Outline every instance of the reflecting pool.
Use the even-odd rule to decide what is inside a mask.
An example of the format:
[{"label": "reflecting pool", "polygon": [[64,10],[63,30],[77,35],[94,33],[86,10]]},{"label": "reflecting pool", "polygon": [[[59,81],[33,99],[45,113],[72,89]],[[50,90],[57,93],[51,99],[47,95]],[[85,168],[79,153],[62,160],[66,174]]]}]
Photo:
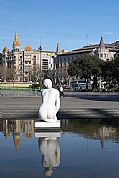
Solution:
[{"label": "reflecting pool", "polygon": [[119,120],[104,120],[106,121],[98,120],[75,120],[69,119],[71,120],[61,120],[61,128],[60,132],[43,132],[39,131],[35,132],[34,127],[34,120],[0,120],[0,178],[41,178],[49,176],[53,178],[86,178],[90,177],[101,178],[115,178],[119,177]]}]

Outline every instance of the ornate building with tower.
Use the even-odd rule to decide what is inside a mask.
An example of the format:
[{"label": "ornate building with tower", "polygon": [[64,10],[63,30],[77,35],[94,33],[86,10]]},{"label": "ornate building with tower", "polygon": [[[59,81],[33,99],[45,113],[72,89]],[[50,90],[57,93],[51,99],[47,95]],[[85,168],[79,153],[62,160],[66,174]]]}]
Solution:
[{"label": "ornate building with tower", "polygon": [[55,53],[51,51],[43,51],[41,47],[37,50],[33,50],[29,44],[23,49],[25,50],[20,50],[20,44],[18,34],[16,33],[14,37],[12,48],[11,52],[7,47],[5,47],[3,48],[1,56],[1,62],[3,67],[3,71],[1,73],[1,77],[3,81],[11,81],[11,80],[24,82],[33,81],[38,81],[46,76],[48,76],[52,75],[53,72],[54,62],[53,63]]}]

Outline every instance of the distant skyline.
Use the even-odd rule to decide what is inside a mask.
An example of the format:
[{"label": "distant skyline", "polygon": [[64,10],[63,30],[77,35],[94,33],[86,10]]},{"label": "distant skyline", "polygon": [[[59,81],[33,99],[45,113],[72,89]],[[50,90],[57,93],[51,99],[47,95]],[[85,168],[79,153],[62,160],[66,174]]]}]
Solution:
[{"label": "distant skyline", "polygon": [[19,36],[19,40],[21,45],[20,49],[24,49],[27,44],[31,45],[32,49],[38,49],[41,40],[42,48],[44,50],[48,50],[55,51],[57,42],[59,42],[62,49],[72,50],[86,45],[87,44],[92,44],[99,43],[101,35],[103,37],[105,43],[111,43],[119,40],[119,26],[118,22],[119,14],[118,12],[119,2],[118,0],[99,0],[101,1],[93,0],[32,0],[26,0],[22,1],[12,0],[0,0],[0,28],[0,52],[6,45],[11,51],[12,47],[12,43],[14,38],[15,32],[17,32]]}]

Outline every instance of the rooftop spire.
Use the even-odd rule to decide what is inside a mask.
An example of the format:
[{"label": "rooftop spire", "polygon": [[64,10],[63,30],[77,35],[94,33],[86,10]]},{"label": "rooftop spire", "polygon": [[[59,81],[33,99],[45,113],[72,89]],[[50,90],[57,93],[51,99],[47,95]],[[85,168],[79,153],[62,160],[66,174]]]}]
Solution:
[{"label": "rooftop spire", "polygon": [[105,48],[105,46],[104,41],[102,35],[101,37],[99,47],[101,48]]},{"label": "rooftop spire", "polygon": [[18,51],[20,46],[18,34],[16,32],[15,34],[13,44],[13,50],[14,50]]},{"label": "rooftop spire", "polygon": [[60,45],[58,41],[56,48],[56,54],[60,54]]},{"label": "rooftop spire", "polygon": [[38,49],[40,51],[42,51],[41,40],[40,38],[40,45]]}]

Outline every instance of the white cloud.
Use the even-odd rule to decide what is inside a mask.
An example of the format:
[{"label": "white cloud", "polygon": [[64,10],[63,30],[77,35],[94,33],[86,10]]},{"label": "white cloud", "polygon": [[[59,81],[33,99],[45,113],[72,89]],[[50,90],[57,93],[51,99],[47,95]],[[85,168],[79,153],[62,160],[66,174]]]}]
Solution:
[{"label": "white cloud", "polygon": [[113,34],[113,32],[109,31],[103,33],[106,35],[112,36]]}]

